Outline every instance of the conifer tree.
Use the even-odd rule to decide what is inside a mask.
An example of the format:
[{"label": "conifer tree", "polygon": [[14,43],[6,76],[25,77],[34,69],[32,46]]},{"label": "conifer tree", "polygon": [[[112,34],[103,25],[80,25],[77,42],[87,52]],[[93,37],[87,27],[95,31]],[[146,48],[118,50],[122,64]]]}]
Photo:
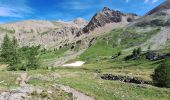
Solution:
[{"label": "conifer tree", "polygon": [[3,41],[1,48],[2,48],[1,51],[1,56],[0,54],[2,62],[7,63],[7,64],[10,63],[11,56],[11,52],[12,48],[11,45],[11,41],[7,34],[6,34]]},{"label": "conifer tree", "polygon": [[11,45],[12,48],[11,53],[11,61],[10,61],[12,65],[13,65],[17,64],[21,62],[20,60],[19,51],[18,53],[19,47],[19,46],[16,38],[14,37],[13,37]]}]

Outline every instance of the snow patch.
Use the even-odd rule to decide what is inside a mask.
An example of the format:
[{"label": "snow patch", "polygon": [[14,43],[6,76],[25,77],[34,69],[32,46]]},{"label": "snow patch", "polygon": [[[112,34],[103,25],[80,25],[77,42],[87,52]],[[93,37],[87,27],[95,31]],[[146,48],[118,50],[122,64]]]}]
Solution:
[{"label": "snow patch", "polygon": [[82,61],[76,61],[76,62],[68,64],[65,64],[62,66],[67,67],[77,67],[81,66],[86,62]]}]

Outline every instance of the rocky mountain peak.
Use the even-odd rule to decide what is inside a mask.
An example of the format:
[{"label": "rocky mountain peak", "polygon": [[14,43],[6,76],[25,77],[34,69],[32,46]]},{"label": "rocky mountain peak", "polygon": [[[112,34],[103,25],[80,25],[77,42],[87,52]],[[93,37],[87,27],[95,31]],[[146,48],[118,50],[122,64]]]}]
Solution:
[{"label": "rocky mountain peak", "polygon": [[102,11],[104,12],[105,11],[111,11],[111,9],[107,7],[104,7]]},{"label": "rocky mountain peak", "polygon": [[[123,22],[121,23],[126,23],[130,22],[126,20],[129,18],[132,20],[135,18],[133,17],[137,15],[133,15],[125,14],[119,11],[113,10],[109,9],[111,8],[105,7],[104,6],[103,10],[102,10],[94,15],[91,20],[88,24],[88,25],[83,28],[82,31],[78,32],[77,36],[81,36],[79,35],[86,33],[90,33],[90,32],[95,30],[97,28],[105,26],[106,24],[115,23],[115,24]],[[125,22],[124,20],[125,18]]]}]

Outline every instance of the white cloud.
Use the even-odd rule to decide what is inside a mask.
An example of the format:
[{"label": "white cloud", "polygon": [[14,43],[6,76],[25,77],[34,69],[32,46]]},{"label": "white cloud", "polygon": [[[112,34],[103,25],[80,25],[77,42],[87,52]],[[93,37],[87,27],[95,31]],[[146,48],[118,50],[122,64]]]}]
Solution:
[{"label": "white cloud", "polygon": [[27,5],[27,0],[15,0],[15,2],[12,1],[14,0],[1,0],[0,3],[0,17],[12,17],[21,18],[25,16],[25,15],[29,13],[29,14],[32,13],[33,9],[32,11],[32,8]]},{"label": "white cloud", "polygon": [[152,3],[155,3],[159,1],[157,0],[152,0],[151,4]]},{"label": "white cloud", "polygon": [[18,11],[12,8],[6,7],[2,7],[1,5],[0,10],[0,16],[5,17],[22,17],[22,15],[18,13]]},{"label": "white cloud", "polygon": [[56,6],[60,7],[59,6],[62,8],[68,9],[79,10],[87,9],[91,7],[92,6],[87,3],[87,2],[73,1],[68,1],[60,3]]},{"label": "white cloud", "polygon": [[[144,3],[149,3],[151,1],[151,3],[155,3],[159,0],[152,0],[153,1],[150,0],[144,0]],[[126,3],[130,2],[128,1],[130,0],[125,0]]]},{"label": "white cloud", "polygon": [[125,0],[127,4],[129,1],[129,0]]},{"label": "white cloud", "polygon": [[71,9],[75,9],[79,10],[88,8],[90,6],[88,4],[80,2],[72,2],[71,4],[71,1],[69,5],[73,6],[71,8]]},{"label": "white cloud", "polygon": [[151,3],[152,4],[158,2],[160,0],[144,0],[145,3]]},{"label": "white cloud", "polygon": [[148,3],[150,1],[148,0],[144,0],[145,3]]}]

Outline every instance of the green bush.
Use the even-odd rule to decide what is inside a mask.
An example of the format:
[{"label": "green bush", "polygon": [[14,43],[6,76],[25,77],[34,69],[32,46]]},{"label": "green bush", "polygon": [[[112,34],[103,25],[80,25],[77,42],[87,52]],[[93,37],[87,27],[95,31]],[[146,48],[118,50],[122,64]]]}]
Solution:
[{"label": "green bush", "polygon": [[26,68],[27,69],[35,69],[39,68],[40,64],[39,66],[40,62],[39,64],[39,56],[40,50],[39,52],[40,47],[38,46],[34,46],[30,47],[27,46],[23,47],[20,49],[22,56],[23,61],[25,64],[24,63],[25,66],[21,68],[24,69]]},{"label": "green bush", "polygon": [[17,67],[15,66],[8,66],[7,69],[7,71],[17,71]]},{"label": "green bush", "polygon": [[166,87],[170,88],[170,59],[166,59],[168,60],[163,61],[155,70],[152,76],[153,82],[156,86],[162,87]]}]

